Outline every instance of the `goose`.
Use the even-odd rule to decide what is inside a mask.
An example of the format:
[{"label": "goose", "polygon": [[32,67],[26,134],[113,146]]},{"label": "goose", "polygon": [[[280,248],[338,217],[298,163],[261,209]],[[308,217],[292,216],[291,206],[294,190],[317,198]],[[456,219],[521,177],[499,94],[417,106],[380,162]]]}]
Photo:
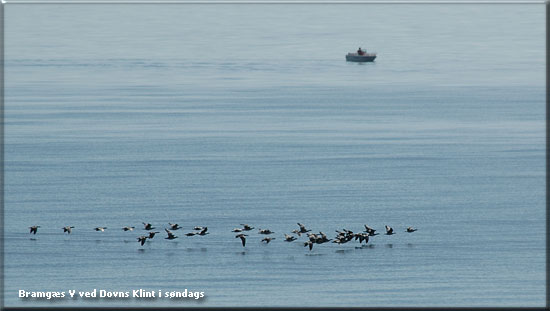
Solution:
[{"label": "goose", "polygon": [[173,230],[177,230],[183,228],[178,225],[179,224],[174,224],[168,223],[171,229]]},{"label": "goose", "polygon": [[311,242],[315,242],[318,238],[318,236],[316,234],[310,233],[309,232],[308,237]]},{"label": "goose", "polygon": [[151,230],[156,228],[151,225],[153,224],[143,222],[144,228],[144,230]]},{"label": "goose", "polygon": [[303,224],[299,223],[297,223],[300,228],[300,233],[305,233],[310,231],[312,230],[306,230],[305,226]]},{"label": "goose", "polygon": [[234,232],[238,233],[236,232],[241,232],[244,230],[240,228],[235,228],[231,231]]},{"label": "goose", "polygon": [[326,242],[331,241],[331,239],[328,239],[324,233],[320,232],[320,235],[314,234],[310,235],[309,238],[311,242],[319,244],[322,244]]},{"label": "goose", "polygon": [[135,227],[131,227],[125,226],[127,227],[123,227],[122,230],[127,231],[133,231]]},{"label": "goose", "polygon": [[311,251],[313,247],[313,242],[311,241],[306,241],[308,242],[304,242],[304,247],[309,246],[309,250]]},{"label": "goose", "polygon": [[270,234],[275,233],[273,232],[268,229],[259,229],[259,234]]},{"label": "goose", "polygon": [[267,245],[270,241],[271,241],[277,238],[268,237],[263,238],[261,241],[264,242],[266,242]]},{"label": "goose", "polygon": [[145,242],[148,237],[146,236],[141,236],[137,238],[138,242],[140,242],[142,246],[143,246]]},{"label": "goose", "polygon": [[317,238],[316,243],[320,244],[331,241],[331,239],[328,239],[326,235],[326,234],[322,233],[324,232],[319,232],[320,238]]},{"label": "goose", "polygon": [[103,232],[108,228],[106,227],[98,227],[94,228],[95,231],[99,231]]},{"label": "goose", "polygon": [[203,236],[209,234],[207,231],[208,229],[209,228],[205,227],[198,233],[198,235]]},{"label": "goose", "polygon": [[67,232],[69,235],[74,227],[75,228],[74,226],[66,226],[64,227],[63,228],[63,232]]},{"label": "goose", "polygon": [[417,231],[418,230],[412,227],[409,227],[405,230],[410,233]]},{"label": "goose", "polygon": [[297,239],[296,237],[288,235],[289,234],[284,234],[285,238],[286,243],[287,242],[291,242]]},{"label": "goose", "polygon": [[252,227],[247,224],[239,224],[243,226],[243,230],[245,231],[249,231],[255,228],[253,227]]},{"label": "goose", "polygon": [[38,229],[39,228],[41,227],[36,225],[34,226],[29,227],[30,231],[29,233],[36,234]]},{"label": "goose", "polygon": [[196,226],[192,229],[195,230],[199,230],[200,231],[204,229],[204,227],[200,226]]},{"label": "goose", "polygon": [[242,243],[242,245],[244,248],[246,243],[246,239],[245,237],[249,235],[243,234],[242,233],[237,235],[236,234],[235,238],[240,238]]},{"label": "goose", "polygon": [[298,235],[299,236],[301,236],[301,232],[297,229],[293,230],[292,233],[294,233]]},{"label": "goose", "polygon": [[164,239],[168,239],[171,240],[177,238],[177,236],[176,236],[169,230],[165,228],[165,232],[166,231],[168,236]]},{"label": "goose", "polygon": [[386,235],[390,235],[394,234],[393,228],[392,228],[387,225],[385,225],[386,231]]},{"label": "goose", "polygon": [[349,230],[343,229],[343,232],[336,230],[336,231],[338,234],[333,242],[334,243],[343,244],[349,242],[352,238],[353,240],[354,236],[353,232]]},{"label": "goose", "polygon": [[354,235],[356,241],[358,238],[360,243],[362,243],[364,239],[367,244],[369,240],[369,234],[367,233],[358,233]]},{"label": "goose", "polygon": [[190,232],[185,234],[187,236],[193,236],[197,234],[198,233],[193,232]]},{"label": "goose", "polygon": [[342,229],[343,231],[334,230],[339,234],[337,235],[343,237],[348,238],[353,238],[354,233],[352,233],[354,232],[346,229]]},{"label": "goose", "polygon": [[365,231],[371,236],[377,235],[375,234],[376,230],[372,228],[367,225],[364,225],[365,229],[366,229]]},{"label": "goose", "polygon": [[148,237],[149,239],[153,239],[155,235],[156,234],[161,232],[151,232],[153,231],[149,232],[149,236]]}]

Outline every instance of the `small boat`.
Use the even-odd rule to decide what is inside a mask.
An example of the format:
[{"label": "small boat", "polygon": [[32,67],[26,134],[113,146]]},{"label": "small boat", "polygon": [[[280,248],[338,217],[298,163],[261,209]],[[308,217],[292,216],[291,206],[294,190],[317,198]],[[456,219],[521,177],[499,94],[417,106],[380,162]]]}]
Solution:
[{"label": "small boat", "polygon": [[346,61],[355,62],[372,62],[375,60],[376,56],[376,54],[374,53],[366,53],[366,52],[361,55],[360,55],[357,53],[348,53],[346,56]]}]

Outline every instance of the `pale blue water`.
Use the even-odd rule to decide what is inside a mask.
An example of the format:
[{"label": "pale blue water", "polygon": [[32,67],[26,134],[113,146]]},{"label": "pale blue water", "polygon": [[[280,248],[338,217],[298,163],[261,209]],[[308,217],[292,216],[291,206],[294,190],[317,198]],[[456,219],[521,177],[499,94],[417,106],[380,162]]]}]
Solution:
[{"label": "pale blue water", "polygon": [[[545,174],[544,5],[12,5],[5,6],[6,25],[5,176],[5,305],[14,306],[545,306]],[[17,290],[56,291],[95,289],[118,291],[136,289],[205,291],[205,300],[65,299],[55,301],[18,299]],[[285,243],[282,234],[297,229],[296,221],[332,237],[336,229],[362,230],[365,223],[383,232],[385,224],[393,226],[398,234],[372,236],[367,248],[356,243],[315,245],[311,252],[300,241]],[[170,222],[184,226],[177,240],[169,241],[161,234],[141,248],[135,238],[143,233],[141,221],[151,222],[160,230]],[[242,223],[273,230],[277,239],[265,246],[254,229],[244,249],[230,230]],[[372,64],[345,63],[344,55],[360,46],[380,55]],[[210,236],[184,237],[196,225],[209,226]],[[72,235],[63,235],[61,226],[76,226]],[[36,237],[27,232],[30,225],[41,225]],[[122,232],[121,226],[136,226],[135,232]],[[95,226],[108,226],[103,234],[92,230]],[[418,227],[418,232],[407,234],[406,226]]]}]

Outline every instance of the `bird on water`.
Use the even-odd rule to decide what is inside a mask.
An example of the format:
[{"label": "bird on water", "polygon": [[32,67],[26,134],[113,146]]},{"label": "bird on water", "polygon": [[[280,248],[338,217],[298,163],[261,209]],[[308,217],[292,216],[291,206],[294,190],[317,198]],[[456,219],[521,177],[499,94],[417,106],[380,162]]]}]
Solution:
[{"label": "bird on water", "polygon": [[182,227],[181,228],[178,224],[174,224],[168,223],[170,227],[170,229],[175,230],[181,229]]},{"label": "bird on water", "polygon": [[151,230],[156,228],[154,227],[153,227],[151,223],[147,223],[143,222],[144,228],[144,230]]},{"label": "bird on water", "polygon": [[311,231],[312,230],[307,230],[303,224],[299,223],[297,223],[300,228],[299,232],[302,233],[306,233]]},{"label": "bird on water", "polygon": [[270,231],[272,230],[266,229],[259,229],[259,232],[257,233],[264,234],[271,234],[275,232]]},{"label": "bird on water", "polygon": [[291,242],[297,239],[296,237],[288,235],[289,234],[284,234],[285,238],[286,243],[287,242]]},{"label": "bird on water", "polygon": [[149,239],[153,239],[155,235],[156,234],[161,232],[151,232],[153,231],[149,232],[149,236],[148,237]]},{"label": "bird on water", "polygon": [[369,234],[367,233],[358,233],[354,235],[356,241],[357,240],[359,239],[359,243],[362,243],[364,240],[367,244],[369,240]]},{"label": "bird on water", "polygon": [[343,244],[348,242],[352,240],[354,237],[355,236],[353,232],[349,230],[345,229],[343,229],[343,231],[336,230],[336,231],[338,234],[332,242],[332,243]]},{"label": "bird on water", "polygon": [[365,232],[366,232],[370,235],[368,236],[372,236],[377,235],[376,230],[372,228],[367,225],[364,225],[365,229],[366,229]]},{"label": "bird on water", "polygon": [[[328,239],[326,235],[322,232],[318,234],[311,233],[303,224],[297,223],[300,229],[291,231],[299,236],[303,233],[307,233],[308,241],[304,243],[304,247],[308,247],[311,251],[314,244],[321,244],[332,241],[333,243],[342,244],[346,243],[354,239],[359,241],[359,243],[369,243],[369,236],[377,235],[376,230],[364,224],[365,229],[363,232],[355,233],[352,230],[342,229],[342,231],[336,230],[337,236],[333,239]],[[245,247],[247,234],[241,233],[243,231],[249,231],[255,228],[245,224],[241,224],[244,228],[236,228],[231,231],[238,233],[234,238],[240,238],[243,247]],[[185,233],[186,236],[191,236],[198,235],[203,236],[209,234],[208,227],[197,226],[193,227],[194,232]],[[137,237],[138,242],[143,246],[147,239],[153,239],[158,232],[149,230],[148,235],[144,235]],[[291,242],[297,240],[297,237],[285,233],[284,238],[286,242]],[[178,238],[170,230],[165,228],[167,235],[166,239],[172,240]],[[392,235],[396,233],[392,227],[385,225],[386,235]],[[276,233],[268,229],[259,229],[258,233],[266,235]],[[66,226],[61,228],[70,235],[75,226]],[[37,225],[29,227],[31,234],[36,234],[40,226]],[[268,244],[276,238],[272,237],[265,237],[260,241]],[[183,229],[178,224],[169,223],[171,230]],[[409,226],[405,231],[409,233],[417,231],[419,229]],[[97,227],[93,229],[99,232],[104,232],[108,227]],[[152,224],[143,222],[144,229],[153,228]],[[121,230],[128,231],[133,231],[134,227],[124,226]]]},{"label": "bird on water", "polygon": [[176,238],[178,237],[174,235],[170,230],[166,229],[164,230],[166,231],[168,236],[164,239],[168,239],[171,240]]},{"label": "bird on water", "polygon": [[242,233],[237,235],[236,234],[235,238],[240,238],[242,243],[242,246],[245,247],[246,241],[246,236],[249,236],[245,234],[243,234]]},{"label": "bird on water", "polygon": [[143,246],[145,242],[148,237],[146,236],[141,236],[137,238],[138,242],[141,242],[139,243]]},{"label": "bird on water", "polygon": [[316,240],[316,243],[319,244],[325,243],[330,241],[333,239],[328,239],[326,235],[326,234],[322,233],[324,232],[319,232],[320,238],[319,236]]},{"label": "bird on water", "polygon": [[249,231],[255,228],[253,227],[252,227],[247,224],[239,224],[243,226],[243,229],[241,229],[245,231]]}]

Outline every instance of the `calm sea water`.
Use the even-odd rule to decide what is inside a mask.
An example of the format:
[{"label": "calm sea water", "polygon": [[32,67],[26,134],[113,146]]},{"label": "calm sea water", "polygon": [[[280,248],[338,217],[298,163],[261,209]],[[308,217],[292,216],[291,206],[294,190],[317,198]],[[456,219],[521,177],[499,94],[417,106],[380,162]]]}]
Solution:
[{"label": "calm sea water", "polygon": [[[5,305],[12,306],[545,306],[545,174],[544,5],[16,5],[5,6],[6,28],[5,173]],[[127,291],[138,288],[167,291],[205,291],[205,299],[90,299],[24,300],[17,297],[17,290],[42,291],[94,290]],[[367,248],[356,243],[315,245],[311,252],[303,246],[304,236],[291,243],[283,242],[283,234],[298,228],[296,222],[333,237],[336,229],[362,230],[365,223],[383,232],[385,224],[394,227],[398,234],[372,236]],[[135,239],[144,232],[140,222],[152,222],[160,232],[170,221],[185,227],[174,241],[165,240],[163,232],[141,248]],[[276,240],[265,246],[256,230],[251,231],[245,249],[230,231],[242,223],[273,230]],[[360,46],[379,53],[374,64],[345,63],[344,55]],[[210,234],[201,238],[183,236],[194,226],[208,226]],[[73,235],[62,234],[62,226],[75,225]],[[27,232],[30,225],[41,225],[36,237]],[[108,226],[106,233],[92,231],[95,226]],[[121,231],[122,226],[137,226],[134,232]],[[404,232],[408,225],[419,229],[413,234]]]}]

